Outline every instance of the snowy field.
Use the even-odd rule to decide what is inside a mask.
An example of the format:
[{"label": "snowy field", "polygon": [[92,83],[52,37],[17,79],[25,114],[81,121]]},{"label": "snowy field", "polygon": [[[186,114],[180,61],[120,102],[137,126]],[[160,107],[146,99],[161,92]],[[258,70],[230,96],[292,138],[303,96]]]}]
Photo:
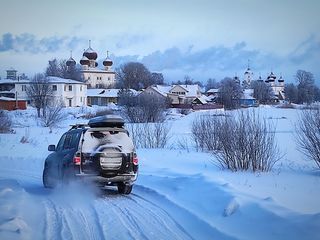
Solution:
[{"label": "snowy field", "polygon": [[[111,188],[102,193],[93,187],[73,184],[53,190],[42,188],[42,174],[44,159],[48,155],[47,146],[58,142],[61,135],[69,128],[69,124],[79,123],[88,121],[77,117],[91,109],[72,109],[68,119],[62,123],[60,128],[54,128],[52,132],[35,121],[35,110],[10,112],[14,125],[15,134],[0,134],[0,239],[247,239],[320,239],[320,173],[315,168],[315,164],[297,151],[294,139],[294,125],[300,110],[269,107],[259,107],[260,116],[276,124],[276,139],[284,156],[269,173],[233,172],[219,169],[214,163],[214,157],[208,153],[197,152],[190,142],[191,124],[195,117],[206,112],[194,112],[186,116],[172,115],[171,121],[171,139],[166,149],[138,149],[140,168],[139,176],[131,194],[127,196],[117,194],[116,188]],[[184,149],[179,148],[178,142],[184,142],[189,146]],[[27,141],[21,143],[23,136]]]}]

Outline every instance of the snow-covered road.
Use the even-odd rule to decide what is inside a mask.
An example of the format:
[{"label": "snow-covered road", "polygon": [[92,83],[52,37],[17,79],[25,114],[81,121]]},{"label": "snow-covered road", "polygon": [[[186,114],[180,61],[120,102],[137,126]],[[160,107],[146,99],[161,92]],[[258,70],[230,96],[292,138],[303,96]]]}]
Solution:
[{"label": "snow-covered road", "polygon": [[1,214],[0,225],[0,236],[16,239],[203,239],[210,235],[222,239],[234,239],[222,233],[187,210],[177,205],[153,189],[136,184],[132,195],[119,195],[115,188],[98,189],[89,185],[85,186],[75,183],[52,190],[43,188],[39,175],[28,172],[7,169],[0,171],[1,178],[6,178],[0,181],[0,209],[5,210],[6,215]]}]

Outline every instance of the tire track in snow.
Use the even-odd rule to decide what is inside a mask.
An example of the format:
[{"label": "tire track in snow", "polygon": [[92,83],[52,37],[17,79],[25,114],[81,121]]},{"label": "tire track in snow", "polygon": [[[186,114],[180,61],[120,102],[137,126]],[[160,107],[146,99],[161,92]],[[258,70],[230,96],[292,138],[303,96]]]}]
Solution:
[{"label": "tire track in snow", "polygon": [[94,208],[91,205],[91,208],[75,209],[71,206],[67,208],[64,206],[58,206],[58,204],[53,201],[49,199],[45,199],[44,203],[46,214],[45,230],[44,231],[45,239],[94,239],[98,240],[100,239],[104,239],[103,232],[101,231],[100,224],[99,220]]},{"label": "tire track in snow", "polygon": [[44,201],[45,211],[46,216],[44,233],[46,239],[51,239],[58,238],[62,239],[62,222],[60,217],[59,219],[59,215],[57,210],[56,209],[55,205],[48,199]]},{"label": "tire track in snow", "polygon": [[112,216],[105,219],[99,218],[104,220],[103,225],[106,226],[110,226],[110,228],[105,227],[106,235],[111,236],[111,239],[120,239],[124,238],[128,239],[193,239],[184,229],[184,228],[175,221],[168,212],[154,204],[147,201],[144,201],[140,198],[123,195],[108,195],[99,201],[97,201],[96,211],[101,215]]}]

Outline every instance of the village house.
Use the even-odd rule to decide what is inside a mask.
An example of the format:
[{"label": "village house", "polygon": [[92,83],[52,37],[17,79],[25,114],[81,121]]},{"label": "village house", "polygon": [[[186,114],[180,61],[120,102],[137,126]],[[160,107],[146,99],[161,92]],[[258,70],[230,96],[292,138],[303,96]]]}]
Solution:
[{"label": "village house", "polygon": [[[107,105],[111,103],[118,104],[119,94],[121,90],[122,89],[88,89],[87,92],[87,99],[88,99],[87,103],[89,106],[94,105],[103,106]],[[133,95],[137,95],[137,91],[131,89],[129,90]]]},{"label": "village house", "polygon": [[157,85],[153,85],[144,90],[141,94],[148,94],[156,96],[160,98],[168,98],[171,103],[173,106],[180,105],[192,104],[193,100],[202,96],[199,85],[175,85],[169,86]]},{"label": "village house", "polygon": [[[65,106],[69,107],[82,106],[87,106],[87,88],[86,84],[82,82],[69,79],[65,79],[57,77],[47,77],[48,82],[52,89],[52,96],[57,99],[62,100]],[[18,76],[16,79],[8,79],[8,78],[0,80],[0,97],[13,98],[11,99],[27,100],[30,104],[30,100],[27,94],[27,87],[29,87],[32,81],[28,79],[21,80]]]}]

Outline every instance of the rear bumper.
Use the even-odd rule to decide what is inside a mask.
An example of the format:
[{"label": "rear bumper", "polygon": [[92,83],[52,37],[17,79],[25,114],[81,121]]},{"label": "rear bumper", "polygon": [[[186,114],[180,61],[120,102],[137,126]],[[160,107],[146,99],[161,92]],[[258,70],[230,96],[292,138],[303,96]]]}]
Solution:
[{"label": "rear bumper", "polygon": [[81,178],[81,179],[90,181],[105,184],[112,184],[121,182],[130,183],[130,184],[137,180],[137,173],[123,174],[118,174],[117,176],[111,177],[105,177],[97,175],[91,174],[86,174],[82,173],[80,174],[76,174],[76,177]]}]

